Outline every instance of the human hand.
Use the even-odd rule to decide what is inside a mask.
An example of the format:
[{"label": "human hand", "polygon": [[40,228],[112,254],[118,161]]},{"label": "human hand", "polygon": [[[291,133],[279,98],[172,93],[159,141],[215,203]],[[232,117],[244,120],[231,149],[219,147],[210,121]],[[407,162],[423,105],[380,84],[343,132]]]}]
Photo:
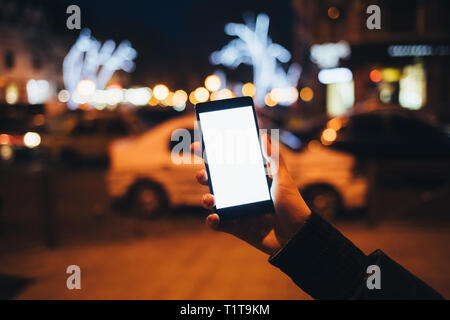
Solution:
[{"label": "human hand", "polygon": [[[269,213],[262,215],[251,217],[245,217],[237,219],[221,221],[219,215],[213,213],[207,216],[206,223],[212,229],[229,233],[247,242],[267,254],[272,255],[285,246],[287,243],[304,224],[308,218],[311,212],[301,196],[296,185],[288,173],[286,166],[281,156],[272,155],[271,149],[270,136],[264,135],[262,140],[267,159],[272,173],[272,184],[270,190],[274,204],[275,212],[274,214]],[[214,208],[214,196],[208,193],[203,195],[202,201],[202,206],[211,210]],[[196,173],[197,181],[201,184],[208,185],[208,178],[206,170],[202,169]],[[197,155],[201,156],[202,152],[200,142],[196,142],[191,145],[191,149]]]}]

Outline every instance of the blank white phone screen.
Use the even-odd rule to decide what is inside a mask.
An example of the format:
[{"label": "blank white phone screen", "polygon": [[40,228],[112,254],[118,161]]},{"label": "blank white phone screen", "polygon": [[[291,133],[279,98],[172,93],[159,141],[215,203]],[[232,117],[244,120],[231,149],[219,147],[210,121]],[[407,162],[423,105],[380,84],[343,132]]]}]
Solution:
[{"label": "blank white phone screen", "polygon": [[263,201],[270,200],[270,196],[258,134],[252,107],[246,106],[215,111],[200,112],[199,116],[208,166],[217,209]]}]

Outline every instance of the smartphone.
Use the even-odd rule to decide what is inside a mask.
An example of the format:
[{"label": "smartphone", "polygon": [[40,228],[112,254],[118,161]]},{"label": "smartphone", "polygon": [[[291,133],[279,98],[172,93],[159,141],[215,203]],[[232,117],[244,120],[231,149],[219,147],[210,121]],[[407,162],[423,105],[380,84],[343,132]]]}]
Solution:
[{"label": "smartphone", "polygon": [[195,104],[195,108],[198,124],[202,137],[203,154],[209,182],[210,192],[215,196],[215,212],[222,218],[234,218],[267,213],[274,211],[273,203],[270,191],[270,181],[266,168],[266,162],[264,158],[253,101],[251,97],[240,97]]}]

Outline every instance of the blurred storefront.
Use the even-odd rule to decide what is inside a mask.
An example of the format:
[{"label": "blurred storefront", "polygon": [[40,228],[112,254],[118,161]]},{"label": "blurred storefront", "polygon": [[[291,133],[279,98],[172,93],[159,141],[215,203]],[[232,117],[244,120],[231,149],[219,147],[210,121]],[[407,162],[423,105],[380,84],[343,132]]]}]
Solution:
[{"label": "blurred storefront", "polygon": [[[350,111],[364,111],[382,107],[404,108],[417,110],[445,122],[450,122],[449,94],[450,46],[450,21],[447,17],[450,3],[444,0],[406,0],[384,1],[346,0],[323,1],[311,0],[291,0],[295,14],[294,51],[295,58],[304,66],[300,87],[310,87],[314,92],[314,99],[303,101],[302,113],[307,116],[311,116],[325,113],[334,116]],[[377,5],[380,9],[380,29],[369,29],[366,24],[367,20],[371,15],[365,11],[369,5]],[[334,58],[336,65],[329,68],[326,64],[332,63]]]},{"label": "blurred storefront", "polygon": [[65,50],[60,39],[51,30],[45,10],[30,2],[5,1],[0,1],[0,104],[9,105],[38,105],[56,100],[56,91],[62,86],[61,65]]}]

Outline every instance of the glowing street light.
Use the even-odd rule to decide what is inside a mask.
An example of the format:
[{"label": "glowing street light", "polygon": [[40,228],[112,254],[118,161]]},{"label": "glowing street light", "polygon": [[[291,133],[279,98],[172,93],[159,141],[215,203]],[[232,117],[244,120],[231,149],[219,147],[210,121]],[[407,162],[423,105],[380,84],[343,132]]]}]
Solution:
[{"label": "glowing street light", "polygon": [[126,101],[134,105],[138,106],[142,106],[147,104],[151,97],[152,93],[150,88],[144,87],[142,88],[133,88],[125,90],[125,94],[124,97]]},{"label": "glowing street light", "polygon": [[328,9],[328,14],[329,18],[334,20],[339,18],[340,14],[340,13],[339,9],[333,6]]},{"label": "glowing street light", "polygon": [[148,105],[152,106],[153,107],[158,106],[159,102],[159,101],[155,96],[154,94],[153,94],[150,99],[148,103]]},{"label": "glowing street light", "polygon": [[199,102],[206,102],[209,98],[209,93],[207,89],[203,87],[198,87],[194,92],[195,99]]},{"label": "glowing street light", "polygon": [[87,97],[91,96],[95,93],[96,87],[95,83],[91,80],[81,80],[78,84],[76,89],[78,94],[83,97]]},{"label": "glowing street light", "polygon": [[35,132],[28,132],[24,135],[23,140],[23,141],[26,147],[31,148],[37,147],[41,142],[41,138],[39,134]]},{"label": "glowing street light", "polygon": [[375,69],[371,71],[369,75],[371,81],[374,82],[380,82],[382,79],[382,74],[380,70],[376,69]]},{"label": "glowing street light", "polygon": [[155,86],[153,90],[153,94],[155,97],[157,99],[161,101],[165,99],[166,99],[169,94],[169,90],[166,85],[161,84],[159,84]]},{"label": "glowing street light", "polygon": [[173,106],[176,107],[182,107],[187,101],[188,97],[187,93],[183,90],[176,90],[173,96]]},{"label": "glowing street light", "polygon": [[163,107],[168,106],[173,106],[173,102],[174,92],[170,92],[170,90],[166,98],[162,101],[162,105]]},{"label": "glowing street light", "polygon": [[265,97],[265,104],[269,107],[273,107],[277,105],[277,101],[273,100],[271,97],[271,93],[267,93]]},{"label": "glowing street light", "polygon": [[300,90],[300,97],[302,101],[308,102],[312,100],[314,96],[314,94],[313,90],[309,87],[305,87]]},{"label": "glowing street light", "polygon": [[205,86],[209,91],[213,92],[219,90],[221,86],[221,79],[216,75],[209,75],[205,80]]},{"label": "glowing street light", "polygon": [[242,87],[242,93],[244,96],[248,96],[253,97],[255,94],[256,90],[254,84],[250,82],[246,82]]},{"label": "glowing street light", "polygon": [[332,142],[336,140],[337,136],[337,131],[332,128],[327,128],[322,132],[321,139],[322,144],[326,145],[330,145]]},{"label": "glowing street light", "polygon": [[276,104],[287,105],[293,104],[297,99],[298,97],[298,90],[294,87],[287,87],[285,88],[275,88],[271,90],[269,94],[271,101],[278,103]]},{"label": "glowing street light", "polygon": [[44,80],[37,80],[31,79],[27,82],[26,87],[28,96],[28,100],[30,104],[37,104],[44,103],[49,97],[50,92],[49,91],[50,87],[48,81]]},{"label": "glowing street light", "polygon": [[58,100],[63,103],[64,103],[68,102],[70,98],[70,94],[68,90],[62,89],[64,90],[61,90],[58,94]]},{"label": "glowing street light", "polygon": [[229,89],[228,88],[224,88],[211,94],[211,101],[226,99],[232,98],[234,96],[233,92]]},{"label": "glowing street light", "polygon": [[340,118],[333,118],[327,122],[327,128],[330,128],[336,131],[340,130],[342,126],[342,122]]}]

